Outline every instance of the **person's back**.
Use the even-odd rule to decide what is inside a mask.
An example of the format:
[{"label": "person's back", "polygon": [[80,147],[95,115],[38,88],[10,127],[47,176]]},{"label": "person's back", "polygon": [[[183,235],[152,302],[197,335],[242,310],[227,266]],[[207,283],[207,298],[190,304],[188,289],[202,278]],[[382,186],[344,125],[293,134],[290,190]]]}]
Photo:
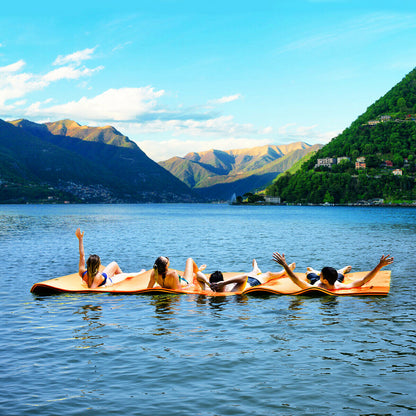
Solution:
[{"label": "person's back", "polygon": [[156,283],[160,285],[161,287],[169,289],[176,289],[181,286],[180,285],[176,271],[168,270],[165,275],[158,275],[156,279]]},{"label": "person's back", "polygon": [[187,286],[193,281],[193,276],[200,270],[204,269],[206,265],[201,265],[199,269],[192,258],[188,258],[186,262],[184,274],[181,278],[175,270],[170,270],[168,269],[170,262],[168,257],[161,256],[156,259],[153,268],[147,288],[153,288],[156,282],[158,284],[163,288],[171,289],[175,290],[182,289],[182,285]]}]

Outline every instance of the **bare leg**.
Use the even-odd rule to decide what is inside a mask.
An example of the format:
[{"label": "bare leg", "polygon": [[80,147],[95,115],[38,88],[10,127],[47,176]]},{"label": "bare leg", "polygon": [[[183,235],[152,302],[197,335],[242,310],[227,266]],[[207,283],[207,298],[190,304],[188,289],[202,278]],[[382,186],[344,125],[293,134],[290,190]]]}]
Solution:
[{"label": "bare leg", "polygon": [[258,266],[256,259],[253,259],[252,262],[252,270],[249,274],[249,275],[254,277],[254,276],[262,273]]},{"label": "bare leg", "polygon": [[[279,278],[283,277],[287,275],[285,270],[284,269],[279,272],[270,272],[270,271],[263,273],[260,272],[262,271],[258,268],[257,263],[254,258],[253,263],[253,271],[249,273],[249,276],[255,278],[260,281],[261,285],[269,281],[270,280]],[[294,270],[296,266],[296,263],[292,263],[289,266],[290,270]]]},{"label": "bare leg", "polygon": [[205,264],[198,267],[197,265],[192,258],[188,258],[186,262],[186,264],[183,278],[188,282],[193,282],[194,278],[199,271],[200,273],[200,270],[204,270],[207,266]]},{"label": "bare leg", "polygon": [[115,275],[123,273],[119,266],[114,260],[113,262],[112,262],[106,266],[102,272],[107,274],[107,277],[112,277]]}]

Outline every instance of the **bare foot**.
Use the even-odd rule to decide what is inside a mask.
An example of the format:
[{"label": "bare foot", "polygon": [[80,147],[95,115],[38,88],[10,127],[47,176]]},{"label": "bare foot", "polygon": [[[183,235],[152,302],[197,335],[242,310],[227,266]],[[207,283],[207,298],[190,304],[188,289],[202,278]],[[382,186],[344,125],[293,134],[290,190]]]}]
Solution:
[{"label": "bare foot", "polygon": [[257,274],[255,275],[260,274],[262,273],[258,266],[256,259],[253,259],[252,262],[252,273]]},{"label": "bare foot", "polygon": [[205,265],[207,264],[202,264],[204,265],[199,266],[198,270],[201,271],[205,270],[207,266]]},{"label": "bare foot", "polygon": [[290,264],[289,267],[292,271],[296,268],[296,263],[294,262]]},{"label": "bare foot", "polygon": [[318,271],[310,267],[307,267],[307,271],[306,274],[313,273],[319,276],[320,276],[320,271]]},{"label": "bare foot", "polygon": [[350,266],[345,266],[345,267],[337,271],[343,275],[345,275],[345,274],[350,272],[352,268],[352,266],[348,265]]}]

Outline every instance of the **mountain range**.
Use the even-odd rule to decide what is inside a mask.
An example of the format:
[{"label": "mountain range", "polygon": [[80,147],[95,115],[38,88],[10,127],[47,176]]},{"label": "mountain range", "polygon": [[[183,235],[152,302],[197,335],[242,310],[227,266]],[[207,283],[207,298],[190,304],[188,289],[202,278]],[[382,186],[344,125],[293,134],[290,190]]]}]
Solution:
[{"label": "mountain range", "polygon": [[205,198],[212,199],[230,199],[233,194],[239,195],[265,187],[273,181],[280,173],[284,172],[309,153],[318,151],[323,146],[319,145],[312,146],[302,142],[298,142],[285,145],[269,145],[245,149],[238,149],[225,151],[217,150],[212,150],[201,152],[192,152],[182,157],[174,157],[158,163]]},{"label": "mountain range", "polygon": [[39,124],[23,119],[10,122],[0,120],[0,156],[2,160],[0,167],[0,202],[21,202],[47,198],[60,202],[64,200],[83,202],[172,202],[200,200],[190,188],[149,158],[145,154],[138,146],[111,126],[101,127],[87,127],[70,120],[64,120],[52,123]]}]

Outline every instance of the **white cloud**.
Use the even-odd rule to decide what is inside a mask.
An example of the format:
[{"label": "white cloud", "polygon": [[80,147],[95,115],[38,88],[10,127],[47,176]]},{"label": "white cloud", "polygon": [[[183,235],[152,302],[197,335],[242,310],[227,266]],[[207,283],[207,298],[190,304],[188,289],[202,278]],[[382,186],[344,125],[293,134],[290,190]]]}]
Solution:
[{"label": "white cloud", "polygon": [[231,102],[239,99],[243,97],[242,96],[241,94],[233,94],[235,95],[225,96],[223,97],[218,99],[210,100],[209,103],[212,104],[222,104]]},{"label": "white cloud", "polygon": [[59,55],[56,59],[53,64],[54,66],[61,65],[65,65],[71,63],[78,65],[83,61],[86,60],[91,59],[94,52],[96,48],[86,48],[88,49],[81,50],[68,55]]},{"label": "white cloud", "polygon": [[[332,131],[322,132],[316,126],[303,126],[293,123],[281,127],[277,136],[255,134],[255,130],[247,131],[248,136],[233,136],[225,131],[221,134],[217,130],[215,135],[207,129],[202,129],[202,125],[207,125],[203,122],[199,131],[187,131],[184,126],[179,127],[177,122],[170,121],[165,124],[158,124],[159,130],[151,130],[155,127],[154,123],[143,125],[133,124],[127,125],[122,123],[115,127],[134,140],[145,153],[154,160],[159,161],[166,160],[174,156],[182,157],[186,154],[192,151],[205,151],[211,149],[226,150],[247,148],[272,144],[280,145],[303,141],[311,145],[316,144],[325,144],[338,135],[341,131]],[[154,135],[154,140],[148,139],[139,139],[144,136],[149,137],[149,133],[160,133]],[[177,137],[167,140],[158,140],[162,135],[166,137],[168,135]],[[216,120],[214,124],[220,123],[220,120]],[[267,128],[261,131],[257,131],[257,133],[264,132]]]},{"label": "white cloud", "polygon": [[27,101],[27,100],[24,99],[24,100],[17,101],[13,103],[14,107],[26,105]]},{"label": "white cloud", "polygon": [[[241,124],[234,121],[234,117],[229,115],[227,116],[207,117],[198,120],[196,114],[194,118],[183,118],[187,114],[182,115],[179,113],[166,113],[162,114],[163,118],[140,122],[115,123],[115,126],[122,131],[126,131],[131,138],[147,136],[152,135],[160,137],[162,135],[166,136],[187,138],[191,137],[204,138],[219,138],[224,141],[231,137],[239,138],[263,136],[268,134],[272,131],[271,127],[260,129],[251,124]],[[164,119],[169,116],[171,119]]]},{"label": "white cloud", "polygon": [[51,71],[43,75],[30,73],[20,72],[25,65],[25,61],[21,60],[6,66],[0,67],[0,107],[10,109],[14,105],[6,105],[7,101],[23,97],[32,92],[44,89],[52,83],[65,79],[71,80],[89,76],[104,68],[101,66],[92,69],[84,67],[82,68],[77,68],[73,66],[65,66]]},{"label": "white cloud", "polygon": [[156,91],[151,87],[143,87],[141,88],[132,88],[110,89],[101,94],[91,98],[84,97],[79,100],[66,103],[45,108],[41,108],[40,103],[35,103],[30,106],[27,111],[28,116],[48,116],[60,118],[65,117],[73,118],[78,120],[111,121],[124,121],[133,120],[139,116],[153,112],[157,104],[156,100],[164,94],[163,90]]},{"label": "white cloud", "polygon": [[100,66],[96,68],[91,69],[89,68],[85,68],[79,69],[68,66],[64,66],[57,69],[51,71],[42,77],[46,82],[53,82],[64,79],[78,79],[87,76],[91,76],[95,72],[102,70],[104,66]]},{"label": "white cloud", "polygon": [[303,141],[311,145],[316,144],[324,144],[328,143],[332,139],[342,132],[340,131],[328,131],[324,132],[319,129],[318,125],[306,126],[299,125],[295,123],[289,123],[282,126],[277,129],[278,133],[277,140],[282,143],[290,143],[299,141]]},{"label": "white cloud", "polygon": [[7,74],[4,77],[0,72],[0,105],[4,104],[8,101],[14,99],[23,97],[27,94],[32,91],[43,89],[48,83],[40,77],[35,76],[31,74],[24,73],[20,74]]},{"label": "white cloud", "polygon": [[112,49],[112,53],[113,52],[123,49],[127,46],[133,43],[131,41],[127,41],[122,44],[120,44],[116,46]]},{"label": "white cloud", "polygon": [[0,67],[0,74],[3,73],[10,73],[19,71],[24,65],[25,67],[25,62],[22,60],[20,60],[12,64],[6,66]]}]

